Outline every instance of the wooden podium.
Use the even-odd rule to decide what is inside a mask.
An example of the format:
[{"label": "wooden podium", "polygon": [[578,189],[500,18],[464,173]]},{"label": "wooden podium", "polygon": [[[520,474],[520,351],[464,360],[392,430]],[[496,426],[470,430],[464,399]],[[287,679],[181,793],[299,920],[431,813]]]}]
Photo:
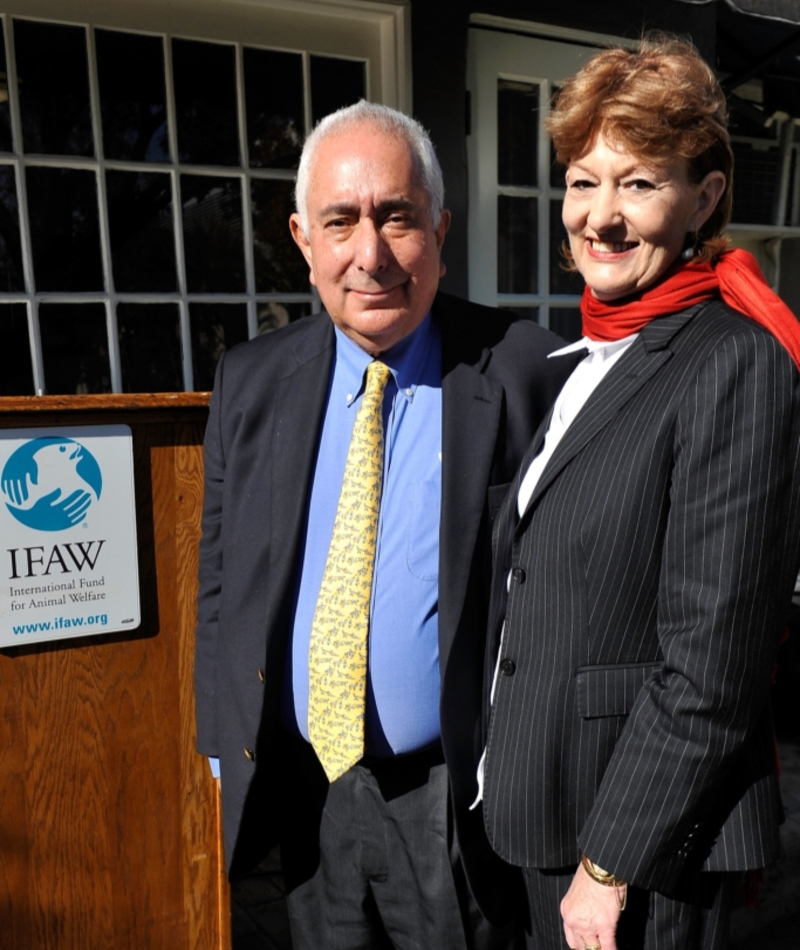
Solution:
[{"label": "wooden podium", "polygon": [[0,398],[0,428],[18,428],[125,423],[132,429],[142,621],[138,630],[0,649],[0,947],[6,950],[227,950],[230,946],[229,898],[221,846],[219,792],[206,761],[195,753],[193,658],[197,561],[202,495],[202,439],[207,413],[207,394]]}]

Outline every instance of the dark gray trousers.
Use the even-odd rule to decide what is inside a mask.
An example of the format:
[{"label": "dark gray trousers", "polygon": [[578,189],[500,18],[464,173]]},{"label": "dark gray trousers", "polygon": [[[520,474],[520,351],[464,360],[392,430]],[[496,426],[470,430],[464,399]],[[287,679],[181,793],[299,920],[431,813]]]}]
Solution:
[{"label": "dark gray trousers", "polygon": [[[320,781],[321,770],[315,756],[297,750],[304,763],[300,763],[298,796],[302,798],[312,789],[317,789],[318,800],[290,810],[300,819],[285,829],[281,848],[294,950],[510,950],[524,946],[524,937],[497,930],[485,921],[470,896],[454,844],[449,814],[447,773],[439,753],[415,755],[357,765],[331,785]],[[315,812],[319,817],[317,822],[307,820]]]}]

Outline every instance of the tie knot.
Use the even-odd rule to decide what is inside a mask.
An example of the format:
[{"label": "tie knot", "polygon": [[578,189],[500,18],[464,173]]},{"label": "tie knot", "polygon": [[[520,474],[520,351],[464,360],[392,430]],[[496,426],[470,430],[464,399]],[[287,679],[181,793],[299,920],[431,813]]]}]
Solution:
[{"label": "tie knot", "polygon": [[384,363],[378,360],[374,360],[368,366],[366,372],[366,377],[365,396],[377,396],[382,395],[391,374],[388,366]]}]

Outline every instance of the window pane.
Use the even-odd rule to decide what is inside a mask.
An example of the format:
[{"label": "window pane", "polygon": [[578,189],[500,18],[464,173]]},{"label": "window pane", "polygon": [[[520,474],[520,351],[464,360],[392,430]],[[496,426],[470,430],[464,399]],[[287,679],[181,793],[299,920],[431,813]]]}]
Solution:
[{"label": "window pane", "polygon": [[538,236],[537,227],[538,211],[536,198],[518,198],[500,195],[498,201],[498,293],[538,293]]},{"label": "window pane", "polygon": [[288,223],[289,217],[294,209],[293,198],[293,183],[288,181],[252,180],[252,198],[256,291],[264,293],[309,292],[308,266],[291,236]]},{"label": "window pane", "polygon": [[99,29],[95,32],[104,152],[106,158],[118,160],[153,161],[169,161],[163,44],[161,38]]},{"label": "window pane", "polygon": [[257,324],[257,331],[258,335],[278,329],[311,313],[311,303],[283,303],[270,301],[258,303]]},{"label": "window pane", "polygon": [[153,292],[177,290],[171,185],[171,176],[163,173],[108,171],[106,175],[113,274],[115,289],[120,292]]},{"label": "window pane", "polygon": [[251,167],[294,168],[298,164],[304,136],[302,59],[300,54],[244,48],[243,55],[249,161]]},{"label": "window pane", "polygon": [[310,60],[312,119],[314,125],[326,115],[344,106],[352,104],[366,96],[365,65],[364,61],[358,61],[311,55]]},{"label": "window pane", "polygon": [[214,376],[218,361],[225,351],[238,343],[246,341],[248,337],[247,324],[247,304],[212,304],[196,303],[190,305],[190,315],[194,380],[195,391],[209,391],[213,388]]},{"label": "window pane", "polygon": [[10,115],[8,73],[7,69],[4,36],[4,25],[0,20],[0,151],[9,152],[13,151]]},{"label": "window pane", "polygon": [[44,303],[39,306],[39,314],[46,390],[48,394],[82,394],[111,392],[111,387],[106,325],[105,305],[98,303],[66,304]]},{"label": "window pane", "polygon": [[235,73],[235,54],[233,46],[187,40],[173,39],[172,46],[179,158],[180,162],[231,166],[240,164]]},{"label": "window pane", "polygon": [[735,171],[732,220],[737,223],[758,224],[773,224],[775,199],[779,181],[780,169],[780,152],[776,149],[765,151],[756,149],[749,143],[733,142],[732,146],[735,159]]},{"label": "window pane", "polygon": [[241,194],[241,183],[239,179],[205,176],[181,175],[183,229],[188,291],[193,293],[212,292],[243,292],[245,288]]},{"label": "window pane", "polygon": [[122,377],[123,392],[170,392],[183,390],[179,308],[174,304],[152,304],[144,305],[121,303],[117,306],[117,319]]},{"label": "window pane", "polygon": [[90,156],[94,154],[90,105],[85,31],[83,27],[14,20],[14,34],[24,151],[28,153]]},{"label": "window pane", "polygon": [[34,395],[34,385],[30,351],[26,306],[22,304],[0,305],[0,372],[0,396],[22,395]]},{"label": "window pane", "polygon": [[12,292],[24,290],[18,202],[15,175],[13,166],[0,164],[0,291]]},{"label": "window pane", "polygon": [[91,171],[59,168],[29,166],[26,172],[27,194],[29,210],[35,279],[38,291],[92,291],[104,289],[101,261],[95,172]]},{"label": "window pane", "polygon": [[567,263],[560,249],[567,240],[567,233],[561,218],[562,200],[558,199],[550,202],[550,294],[567,294],[582,295],[584,287],[583,278],[576,272],[565,271],[563,264]]},{"label": "window pane", "polygon": [[578,341],[582,336],[580,308],[556,308],[550,305],[549,328],[568,342]]},{"label": "window pane", "polygon": [[539,102],[539,86],[528,83],[499,79],[497,97],[498,143],[498,184],[535,186],[537,182]]}]

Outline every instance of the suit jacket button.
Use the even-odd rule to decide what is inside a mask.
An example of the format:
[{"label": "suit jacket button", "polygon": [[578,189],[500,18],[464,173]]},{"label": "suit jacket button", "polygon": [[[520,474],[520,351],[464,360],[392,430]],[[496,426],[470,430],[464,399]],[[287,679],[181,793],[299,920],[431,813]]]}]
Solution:
[{"label": "suit jacket button", "polygon": [[524,583],[526,578],[526,574],[525,570],[520,567],[514,567],[512,570],[512,577],[514,581],[520,584]]},{"label": "suit jacket button", "polygon": [[265,683],[265,674],[263,669],[259,669],[258,672],[258,678],[261,683]]},{"label": "suit jacket button", "polygon": [[244,748],[244,754],[250,761],[254,761],[255,757],[253,750],[248,748]]},{"label": "suit jacket button", "polygon": [[516,669],[516,665],[514,661],[508,658],[506,658],[501,661],[500,665],[500,669],[503,674],[507,676],[513,675]]}]

